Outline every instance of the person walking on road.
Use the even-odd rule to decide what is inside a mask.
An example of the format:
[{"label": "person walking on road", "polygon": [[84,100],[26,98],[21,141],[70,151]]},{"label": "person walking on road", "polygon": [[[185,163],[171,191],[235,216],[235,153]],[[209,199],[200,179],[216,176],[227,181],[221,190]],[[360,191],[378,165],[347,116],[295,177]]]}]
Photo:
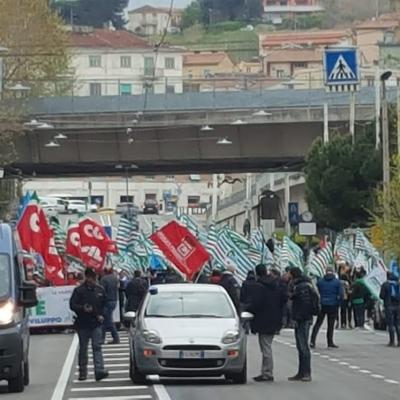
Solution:
[{"label": "person walking on road", "polygon": [[241,310],[240,309],[240,286],[237,280],[234,275],[237,269],[232,265],[228,265],[226,269],[222,274],[221,279],[219,283],[220,286],[224,287],[231,299],[237,311]]},{"label": "person walking on road", "polygon": [[265,265],[258,265],[256,268],[257,282],[252,291],[251,300],[250,304],[246,309],[254,315],[254,319],[252,322],[252,328],[256,334],[258,332],[259,343],[262,355],[262,361],[261,374],[253,379],[257,382],[270,382],[274,381],[273,368],[273,363],[272,344],[275,333],[281,329],[282,323],[283,307],[287,300],[287,293],[277,279],[267,275],[267,270]]},{"label": "person walking on road", "polygon": [[395,346],[395,333],[397,340],[397,346],[400,346],[400,288],[399,281],[391,272],[387,272],[387,281],[382,285],[380,293],[380,297],[384,302],[385,313],[386,321],[388,328],[389,336],[390,340],[388,346],[392,347]]},{"label": "person walking on road", "polygon": [[366,274],[362,271],[358,271],[355,276],[355,280],[351,288],[351,299],[354,316],[355,324],[356,329],[364,329],[365,321],[365,317],[366,305],[369,297],[369,293],[363,282],[363,278]]},{"label": "person walking on road", "polygon": [[112,267],[110,267],[105,269],[105,275],[101,278],[100,283],[103,287],[105,291],[106,300],[105,304],[104,317],[105,318],[103,326],[103,343],[105,342],[106,336],[107,331],[111,332],[112,337],[113,341],[109,344],[119,344],[120,342],[119,336],[113,319],[113,313],[116,308],[118,300],[119,294],[119,281],[118,277],[114,273]]},{"label": "person walking on road", "polygon": [[292,301],[292,315],[295,325],[295,336],[299,362],[297,374],[287,379],[290,381],[298,381],[309,382],[312,380],[311,375],[311,353],[309,345],[309,340],[310,330],[312,323],[313,315],[318,314],[319,308],[319,296],[311,281],[308,277],[304,276],[300,268],[295,267],[290,269],[291,282],[290,287],[290,297]]},{"label": "person walking on road", "polygon": [[79,355],[78,359],[79,367],[79,380],[83,381],[87,379],[88,369],[88,346],[90,340],[92,344],[93,357],[96,382],[108,377],[108,373],[104,367],[104,363],[101,346],[102,340],[102,324],[104,320],[105,293],[103,287],[97,284],[96,279],[96,274],[93,270],[88,268],[85,272],[85,280],[79,287],[75,288],[70,300],[70,308],[76,315],[75,325],[79,339]]},{"label": "person walking on road", "polygon": [[136,312],[138,309],[148,289],[147,280],[144,279],[140,270],[135,270],[133,279],[129,282],[125,290],[125,294],[127,299],[126,311],[132,311]]},{"label": "person walking on road", "polygon": [[333,266],[326,269],[326,275],[318,281],[317,285],[320,297],[321,305],[321,309],[318,315],[317,320],[313,328],[310,347],[315,348],[316,341],[319,330],[324,321],[326,315],[328,320],[327,341],[328,348],[338,348],[338,347],[333,340],[336,318],[337,320],[339,306],[342,304],[343,298],[343,288],[341,282],[336,278]]},{"label": "person walking on road", "polygon": [[351,294],[351,285],[350,280],[347,274],[343,273],[340,277],[341,282],[343,290],[343,299],[342,303],[340,307],[340,316],[341,328],[344,329],[348,328],[352,330],[352,319]]}]

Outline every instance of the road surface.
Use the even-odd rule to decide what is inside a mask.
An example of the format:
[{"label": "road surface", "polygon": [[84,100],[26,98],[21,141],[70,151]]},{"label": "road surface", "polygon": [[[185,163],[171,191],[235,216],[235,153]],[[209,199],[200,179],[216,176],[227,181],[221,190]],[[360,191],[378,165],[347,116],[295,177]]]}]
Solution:
[{"label": "road surface", "polygon": [[336,340],[340,348],[336,350],[327,350],[323,330],[320,334],[317,347],[313,352],[313,383],[289,383],[287,377],[296,373],[297,363],[297,353],[294,347],[293,331],[285,330],[274,341],[275,383],[254,383],[251,378],[259,373],[260,356],[256,336],[250,336],[248,346],[248,367],[249,383],[245,385],[233,385],[221,379],[162,379],[145,386],[135,387],[128,378],[129,348],[126,334],[122,334],[122,343],[118,346],[105,346],[104,351],[106,364],[111,373],[109,379],[98,384],[92,380],[82,383],[76,381],[77,375],[75,352],[77,346],[71,335],[60,334],[32,336],[31,367],[32,375],[31,384],[23,394],[15,395],[6,394],[6,387],[0,387],[0,393],[5,399],[20,400],[62,400],[73,399],[102,400],[137,400],[141,399],[156,400],[258,400],[268,398],[276,399],[317,400],[357,399],[368,400],[390,400],[398,399],[400,395],[400,373],[399,368],[400,348],[386,348],[387,338],[385,332],[355,331],[337,331]]}]

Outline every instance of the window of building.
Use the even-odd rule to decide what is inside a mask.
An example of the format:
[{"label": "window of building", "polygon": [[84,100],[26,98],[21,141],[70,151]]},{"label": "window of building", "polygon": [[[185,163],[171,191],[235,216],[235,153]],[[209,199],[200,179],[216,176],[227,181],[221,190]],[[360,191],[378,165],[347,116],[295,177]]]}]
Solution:
[{"label": "window of building", "polygon": [[276,76],[279,78],[284,78],[285,74],[284,75],[284,70],[276,70]]},{"label": "window of building", "polygon": [[172,57],[169,57],[165,58],[165,69],[175,69],[175,59]]},{"label": "window of building", "polygon": [[123,203],[134,203],[134,196],[130,195],[126,196],[127,195],[123,195],[121,196],[120,197],[120,202]]},{"label": "window of building", "polygon": [[131,68],[131,56],[121,56],[120,59],[121,68]]},{"label": "window of building", "polygon": [[197,182],[201,180],[201,176],[197,174],[194,174],[190,175],[190,180],[193,181]]},{"label": "window of building", "polygon": [[155,176],[153,175],[146,175],[145,178],[147,181],[153,181],[155,180]]},{"label": "window of building", "polygon": [[307,68],[308,64],[307,66],[307,63],[303,62],[295,62],[297,63],[293,63],[293,67],[296,68]]},{"label": "window of building", "polygon": [[154,58],[152,57],[145,57],[144,60],[144,75],[149,76],[153,76],[155,71],[155,67]]},{"label": "window of building", "polygon": [[246,68],[246,72],[249,73],[251,73],[251,67],[247,66]]},{"label": "window of building", "polygon": [[131,84],[123,83],[121,84],[120,85],[120,95],[131,95],[132,93],[132,86]]},{"label": "window of building", "polygon": [[166,181],[170,182],[175,181],[175,175],[167,175],[166,177]]},{"label": "window of building", "polygon": [[166,93],[175,93],[175,86],[173,85],[167,85],[166,88]]},{"label": "window of building", "polygon": [[155,90],[154,89],[154,83],[150,82],[146,82],[143,86],[143,90],[145,94],[147,92],[149,94],[154,94]]},{"label": "window of building", "polygon": [[375,82],[375,81],[374,77],[369,77],[365,78],[367,79],[367,86],[372,87],[374,86]]},{"label": "window of building", "polygon": [[188,196],[188,207],[198,207],[200,203],[200,196]]},{"label": "window of building", "polygon": [[90,83],[90,96],[101,96],[102,94],[102,88],[101,83]]},{"label": "window of building", "polygon": [[92,68],[97,68],[101,67],[101,56],[95,56],[91,55],[93,56],[89,56],[89,66]]},{"label": "window of building", "polygon": [[211,71],[208,69],[204,69],[203,72],[205,78],[211,77]]}]

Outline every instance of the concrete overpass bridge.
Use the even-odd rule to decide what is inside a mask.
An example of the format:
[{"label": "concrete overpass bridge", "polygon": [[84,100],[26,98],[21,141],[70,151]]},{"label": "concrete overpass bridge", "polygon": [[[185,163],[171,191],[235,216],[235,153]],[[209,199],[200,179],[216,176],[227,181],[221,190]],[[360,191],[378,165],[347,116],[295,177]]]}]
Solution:
[{"label": "concrete overpass bridge", "polygon": [[[323,103],[329,104],[330,131],[348,132],[350,112],[349,94],[327,93],[321,90],[278,90],[276,91],[252,92],[191,93],[139,96],[66,97],[32,99],[28,105],[31,117],[47,124],[43,126],[27,125],[25,134],[17,142],[18,159],[12,167],[21,169],[24,175],[47,176],[110,175],[122,173],[116,167],[138,166],[129,173],[146,174],[164,174],[187,173],[299,170],[312,142],[323,133]],[[374,88],[364,88],[357,94],[356,121],[363,123],[374,119]],[[45,147],[59,133],[67,137],[57,141],[58,147]],[[207,124],[212,130],[201,129]]]}]

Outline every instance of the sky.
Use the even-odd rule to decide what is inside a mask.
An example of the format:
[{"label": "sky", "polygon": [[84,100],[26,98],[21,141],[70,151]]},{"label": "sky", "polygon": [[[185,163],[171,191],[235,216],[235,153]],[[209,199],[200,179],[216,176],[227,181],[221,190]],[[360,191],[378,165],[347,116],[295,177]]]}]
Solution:
[{"label": "sky", "polygon": [[[170,5],[170,0],[130,0],[129,9],[132,9],[140,7],[146,5],[156,6],[169,7]],[[189,4],[192,0],[174,0],[174,5],[179,8],[184,7]]]}]

